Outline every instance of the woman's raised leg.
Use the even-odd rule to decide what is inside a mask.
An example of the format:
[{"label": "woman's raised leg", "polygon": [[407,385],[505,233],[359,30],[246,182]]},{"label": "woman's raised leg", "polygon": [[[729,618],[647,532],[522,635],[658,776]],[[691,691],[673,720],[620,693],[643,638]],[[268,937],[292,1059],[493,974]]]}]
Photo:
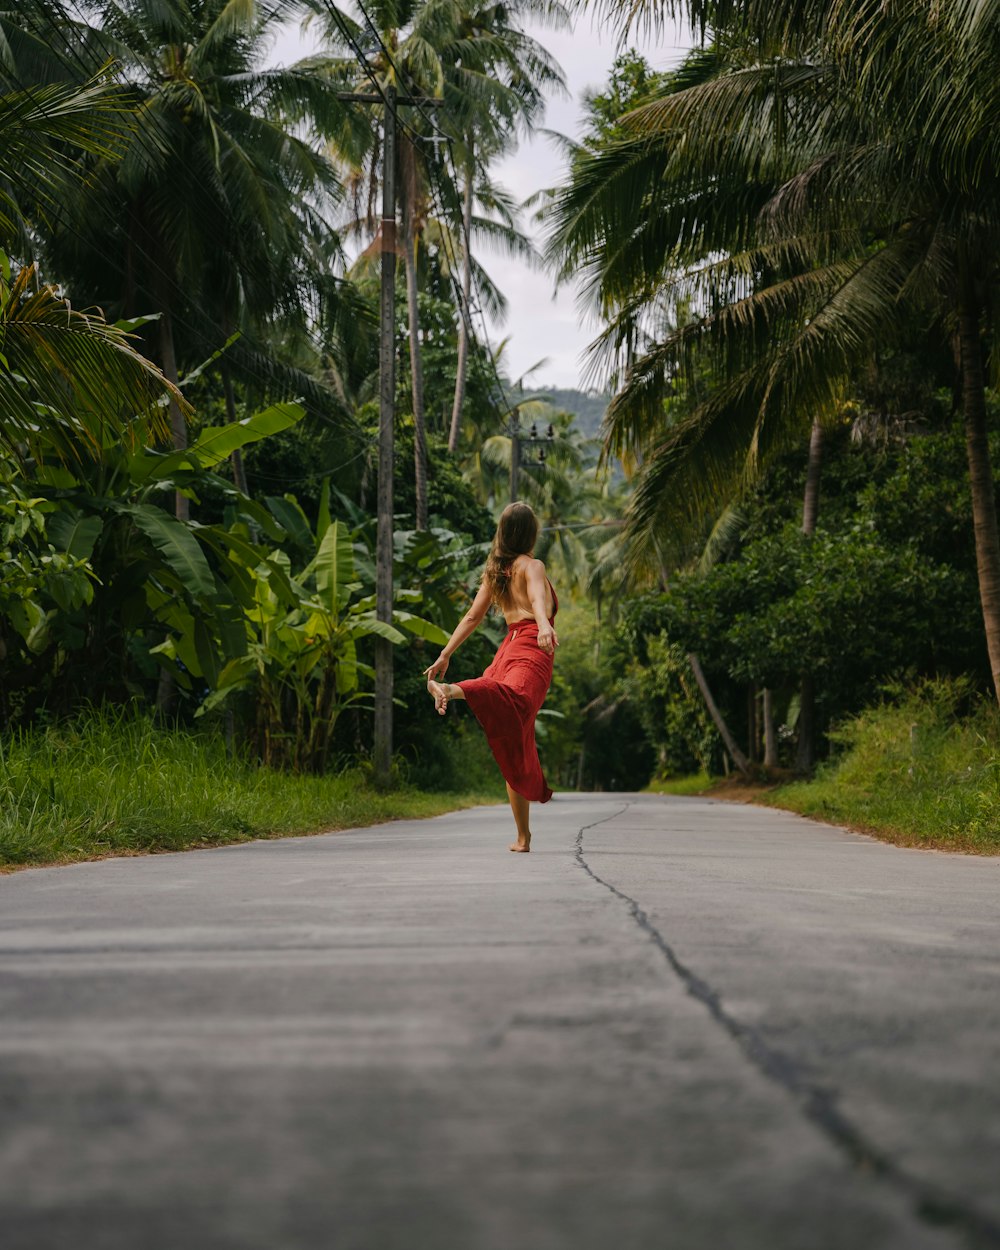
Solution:
[{"label": "woman's raised leg", "polygon": [[450,683],[441,683],[429,678],[427,682],[427,689],[434,699],[435,707],[439,714],[444,715],[449,701],[456,700],[465,701],[465,694],[459,685]]},{"label": "woman's raised leg", "polygon": [[517,841],[508,848],[513,852],[530,852],[531,835],[529,827],[529,801],[512,789],[508,782],[506,787],[518,834]]}]

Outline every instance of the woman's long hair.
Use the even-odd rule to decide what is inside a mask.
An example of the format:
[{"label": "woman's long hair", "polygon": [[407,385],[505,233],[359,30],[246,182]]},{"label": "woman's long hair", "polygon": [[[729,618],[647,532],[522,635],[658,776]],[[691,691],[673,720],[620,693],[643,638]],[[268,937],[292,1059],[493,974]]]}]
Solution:
[{"label": "woman's long hair", "polygon": [[530,506],[521,502],[513,502],[506,507],[500,517],[492,548],[484,569],[484,581],[490,590],[493,603],[499,608],[509,592],[512,567],[517,557],[532,552],[538,536],[539,522]]}]

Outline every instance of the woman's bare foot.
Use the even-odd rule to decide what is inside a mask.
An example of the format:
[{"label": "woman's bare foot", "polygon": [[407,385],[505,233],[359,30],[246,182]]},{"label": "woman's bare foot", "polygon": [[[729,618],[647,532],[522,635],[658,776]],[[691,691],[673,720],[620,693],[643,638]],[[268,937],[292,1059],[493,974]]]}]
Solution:
[{"label": "woman's bare foot", "polygon": [[510,852],[523,853],[530,852],[531,834],[529,830],[529,801],[513,789],[508,780],[506,787],[517,832],[517,842],[509,847]]},{"label": "woman's bare foot", "polygon": [[434,699],[436,711],[441,715],[445,715],[450,696],[449,684],[445,683],[440,683],[428,678],[427,685],[428,691]]}]

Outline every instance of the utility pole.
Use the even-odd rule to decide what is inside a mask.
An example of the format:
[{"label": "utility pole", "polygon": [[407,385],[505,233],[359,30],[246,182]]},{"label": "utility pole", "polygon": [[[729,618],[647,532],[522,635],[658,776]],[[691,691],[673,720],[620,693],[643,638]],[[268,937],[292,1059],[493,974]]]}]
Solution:
[{"label": "utility pole", "polygon": [[[379,453],[378,460],[376,570],[376,615],[378,620],[391,624],[393,605],[394,502],[393,497],[394,458],[396,212],[396,90],[391,85],[386,88],[384,119],[383,168],[383,198],[381,228],[380,359]],[[374,766],[376,785],[386,789],[391,783],[393,724],[393,645],[387,638],[375,637]]]},{"label": "utility pole", "polygon": [[509,492],[510,502],[515,502],[518,498],[520,459],[521,452],[520,443],[520,411],[516,406],[511,413],[510,436],[511,444],[510,479]]},{"label": "utility pole", "polygon": [[[388,624],[392,624],[393,602],[394,506],[395,324],[397,119],[397,104],[438,107],[443,101],[424,97],[398,96],[395,85],[387,85],[383,93],[340,92],[339,100],[370,105],[384,105],[383,171],[382,176],[383,202],[380,226],[381,264],[379,374],[379,430],[376,559],[376,618]],[[393,734],[393,644],[387,639],[375,637],[374,776],[378,788],[389,788],[391,781]]]},{"label": "utility pole", "polygon": [[511,442],[510,488],[510,503],[518,500],[519,478],[521,466],[528,462],[525,458],[525,451],[538,447],[537,464],[543,465],[546,458],[545,447],[551,447],[555,437],[554,427],[550,424],[545,436],[539,436],[537,424],[533,423],[527,436],[521,432],[519,407],[515,407],[512,412],[508,432]]}]

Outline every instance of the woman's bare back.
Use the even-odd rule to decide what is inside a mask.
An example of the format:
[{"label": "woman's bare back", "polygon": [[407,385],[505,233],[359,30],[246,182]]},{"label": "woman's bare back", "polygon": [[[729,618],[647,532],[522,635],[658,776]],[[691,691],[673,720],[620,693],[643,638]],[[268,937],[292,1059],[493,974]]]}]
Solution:
[{"label": "woman's bare back", "polygon": [[528,584],[528,569],[533,565],[537,566],[544,580],[545,612],[546,619],[551,619],[554,613],[554,602],[552,589],[545,572],[544,563],[529,556],[518,556],[511,566],[511,576],[508,589],[501,606],[508,626],[524,620],[533,620],[535,616],[531,603]]}]

